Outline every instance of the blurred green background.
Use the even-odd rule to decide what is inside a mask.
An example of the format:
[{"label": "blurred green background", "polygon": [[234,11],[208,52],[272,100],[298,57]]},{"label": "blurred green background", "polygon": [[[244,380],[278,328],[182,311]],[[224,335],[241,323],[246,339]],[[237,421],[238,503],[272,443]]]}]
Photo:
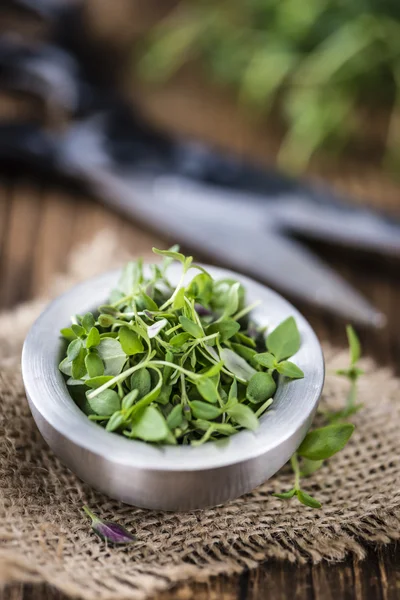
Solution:
[{"label": "blurred green background", "polygon": [[140,78],[160,86],[185,66],[191,65],[215,86],[229,89],[244,112],[253,120],[265,121],[271,118],[281,126],[283,132],[277,157],[278,164],[287,170],[300,173],[307,167],[311,157],[321,148],[328,154],[344,155],[355,150],[362,151],[365,130],[372,127],[379,129],[376,151],[379,164],[395,173],[400,164],[400,6],[399,0],[238,0],[183,0],[163,7],[162,16],[143,29],[133,44],[134,69]]}]

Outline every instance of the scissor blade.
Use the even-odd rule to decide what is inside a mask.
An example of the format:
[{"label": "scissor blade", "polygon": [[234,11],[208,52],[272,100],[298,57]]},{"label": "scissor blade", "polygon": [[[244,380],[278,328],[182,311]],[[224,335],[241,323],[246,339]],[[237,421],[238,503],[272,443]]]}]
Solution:
[{"label": "scissor blade", "polygon": [[276,220],[277,224],[289,231],[302,234],[308,237],[336,242],[350,246],[398,256],[400,252],[400,224],[394,220],[373,211],[359,207],[322,203],[316,204],[300,194],[280,198],[280,202],[269,206],[269,210]]},{"label": "scissor blade", "polygon": [[92,168],[86,175],[92,182],[94,190],[106,202],[118,207],[129,215],[134,216],[148,223],[154,228],[206,254],[268,282],[278,289],[319,306],[326,308],[350,320],[370,325],[380,326],[385,318],[348,284],[326,265],[300,244],[284,237],[272,230],[262,232],[248,228],[243,228],[240,222],[235,223],[230,220],[228,227],[222,218],[215,219],[215,214],[205,211],[201,213],[186,209],[191,206],[191,199],[187,198],[187,203],[178,202],[174,207],[173,198],[167,195],[165,199],[159,186],[154,187],[154,182],[142,180],[128,181],[112,174],[106,169]]}]

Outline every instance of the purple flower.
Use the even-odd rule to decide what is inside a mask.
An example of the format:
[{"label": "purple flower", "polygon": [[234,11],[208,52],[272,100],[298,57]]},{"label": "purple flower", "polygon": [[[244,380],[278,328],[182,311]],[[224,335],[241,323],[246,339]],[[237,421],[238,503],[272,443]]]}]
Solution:
[{"label": "purple flower", "polygon": [[137,538],[127,531],[122,525],[109,521],[104,521],[96,516],[87,506],[83,506],[84,512],[90,517],[92,521],[91,525],[94,532],[102,539],[112,544],[119,545],[129,544],[135,541]]}]

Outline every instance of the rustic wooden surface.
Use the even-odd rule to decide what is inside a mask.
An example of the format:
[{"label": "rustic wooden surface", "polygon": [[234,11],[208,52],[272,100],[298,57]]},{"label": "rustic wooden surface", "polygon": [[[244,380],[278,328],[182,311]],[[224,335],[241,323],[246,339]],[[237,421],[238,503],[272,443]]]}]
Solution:
[{"label": "rustic wooden surface", "polygon": [[[3,167],[0,183],[0,309],[6,309],[35,296],[44,293],[54,274],[65,269],[69,251],[80,243],[89,239],[100,229],[109,228],[120,233],[121,243],[135,254],[163,241],[160,237],[124,220],[84,194],[47,181],[22,178],[20,174],[5,172]],[[228,578],[223,576],[215,577],[208,583],[182,586],[158,596],[157,600],[185,600],[192,597],[197,599],[252,600],[270,598],[277,600],[292,598],[299,600],[361,599],[376,600],[394,600],[400,598],[400,551],[394,544],[380,549],[370,547],[366,560],[359,562],[350,557],[342,564],[298,565],[271,561],[264,564],[257,570]],[[381,364],[390,364],[398,373],[400,369],[400,289],[399,262],[337,249],[319,244],[312,244],[315,250],[368,297],[387,315],[389,326],[381,332],[366,330],[360,332],[365,352],[373,356]],[[24,585],[13,584],[0,591],[0,600],[59,600],[66,597],[48,586],[35,584]],[[297,303],[320,336],[339,344],[344,344],[343,322]]]}]

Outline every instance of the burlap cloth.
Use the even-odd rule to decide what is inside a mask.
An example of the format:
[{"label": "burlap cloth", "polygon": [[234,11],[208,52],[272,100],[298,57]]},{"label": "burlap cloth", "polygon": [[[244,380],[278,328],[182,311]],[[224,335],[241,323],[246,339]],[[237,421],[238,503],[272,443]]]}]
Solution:
[{"label": "burlap cloth", "polygon": [[[218,508],[178,514],[141,510],[108,499],[80,481],[60,463],[41,438],[33,421],[25,398],[20,369],[21,346],[28,328],[45,304],[46,300],[37,300],[0,316],[0,581],[47,581],[66,593],[88,599],[145,598],[176,583],[192,578],[199,580],[215,574],[237,572],[246,567],[252,567],[269,557],[300,561],[341,560],[350,552],[362,558],[366,542],[385,543],[400,538],[400,485],[399,436],[400,424],[399,381],[386,369],[377,368],[371,360],[362,360],[366,373],[360,383],[360,398],[366,407],[353,418],[357,428],[347,448],[304,483],[304,489],[324,502],[321,511],[309,509],[294,501],[285,503],[272,497],[271,492],[289,489],[293,480],[290,471],[282,472],[246,496]],[[76,281],[124,260],[115,238],[103,234],[71,259],[68,275],[56,281],[48,295],[55,295]],[[137,534],[138,542],[126,548],[109,548],[92,533],[87,519],[80,510],[85,502],[103,518],[113,519]],[[323,402],[332,407],[341,405],[346,393],[346,381],[331,375],[332,370],[347,363],[347,352],[324,346],[327,368],[327,376]]]}]

